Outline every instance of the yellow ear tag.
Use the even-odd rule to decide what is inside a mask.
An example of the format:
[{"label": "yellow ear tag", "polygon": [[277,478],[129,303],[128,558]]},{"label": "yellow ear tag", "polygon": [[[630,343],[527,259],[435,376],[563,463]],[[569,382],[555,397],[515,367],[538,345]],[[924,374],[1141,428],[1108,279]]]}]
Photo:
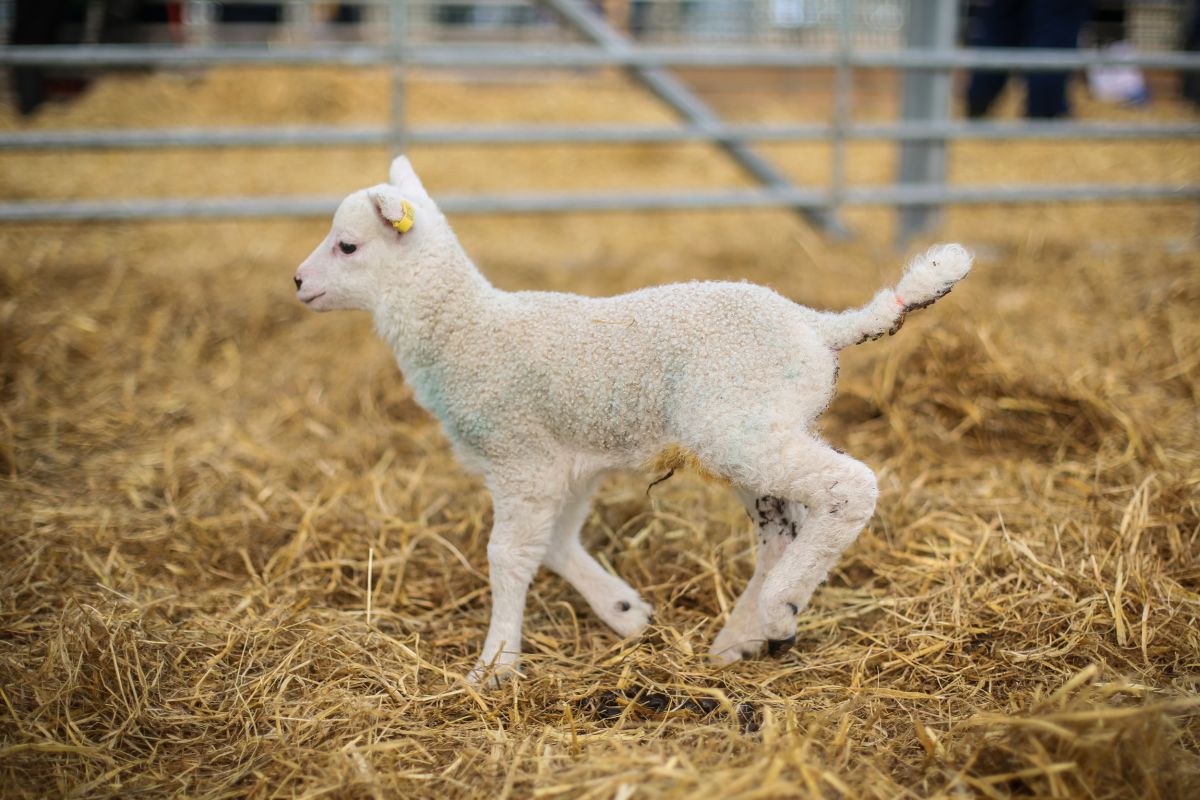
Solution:
[{"label": "yellow ear tag", "polygon": [[399,219],[392,221],[393,227],[401,234],[407,233],[413,227],[415,220],[415,210],[411,203],[406,200],[401,201],[402,210],[402,214]]}]

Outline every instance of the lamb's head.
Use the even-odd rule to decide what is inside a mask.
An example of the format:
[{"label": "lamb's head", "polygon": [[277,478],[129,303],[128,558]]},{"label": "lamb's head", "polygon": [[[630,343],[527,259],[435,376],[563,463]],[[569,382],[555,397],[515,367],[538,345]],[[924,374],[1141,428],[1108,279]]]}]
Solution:
[{"label": "lamb's head", "polygon": [[318,311],[345,309],[371,310],[390,287],[402,287],[418,277],[414,274],[422,252],[428,252],[449,230],[447,221],[424,189],[407,158],[399,157],[392,163],[388,183],[357,191],[342,201],[334,216],[330,232],[299,267],[294,277],[298,298],[308,307]]}]

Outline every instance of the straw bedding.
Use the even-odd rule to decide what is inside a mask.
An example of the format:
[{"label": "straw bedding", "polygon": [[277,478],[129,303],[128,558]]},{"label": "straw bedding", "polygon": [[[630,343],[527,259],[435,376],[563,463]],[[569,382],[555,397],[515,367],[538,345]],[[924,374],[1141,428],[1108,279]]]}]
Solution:
[{"label": "straw bedding", "polygon": [[[882,488],[877,515],[800,619],[798,643],[786,657],[713,668],[701,655],[751,571],[752,532],[738,504],[722,489],[685,474],[646,490],[653,475],[618,476],[605,484],[584,534],[597,553],[658,607],[657,623],[642,642],[619,642],[555,576],[539,575],[528,603],[525,677],[484,693],[463,684],[488,622],[485,546],[491,510],[479,483],[458,470],[436,425],[421,411],[362,316],[306,314],[293,300],[289,276],[326,226],[320,219],[4,228],[0,288],[0,779],[4,796],[403,797],[1196,797],[1200,791],[1200,321],[1200,272],[1194,207],[1148,204],[949,211],[935,234],[977,247],[980,266],[958,290],[890,339],[848,351],[824,435],[877,470]],[[751,278],[814,306],[858,304],[899,271],[885,211],[851,212],[859,239],[831,244],[786,212],[459,219],[463,241],[499,285],[608,293],[680,278]],[[337,192],[380,180],[387,154],[370,150],[0,156],[0,183],[9,197]],[[387,88],[360,73],[256,71],[112,78],[75,106],[51,109],[34,125],[155,124],[159,112],[186,124],[377,120]],[[743,180],[704,146],[424,150],[413,155],[435,190],[721,185]],[[651,101],[614,76],[580,75],[530,85],[417,80],[410,103],[414,119],[668,119]],[[1195,145],[1167,143],[956,145],[950,157],[955,180],[1198,180]],[[855,180],[889,181],[890,148],[866,144],[851,151]],[[772,151],[799,179],[820,180],[824,149],[797,145]]]}]

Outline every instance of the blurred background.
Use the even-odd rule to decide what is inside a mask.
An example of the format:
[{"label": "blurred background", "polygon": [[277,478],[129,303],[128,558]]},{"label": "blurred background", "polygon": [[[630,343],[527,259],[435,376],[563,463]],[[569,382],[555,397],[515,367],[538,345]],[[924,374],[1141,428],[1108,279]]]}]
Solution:
[{"label": "blurred background", "polygon": [[[1200,128],[1196,1],[669,0],[285,3],[135,0],[0,0],[0,611],[0,794],[7,796],[388,797],[1200,797],[1200,415]],[[799,620],[799,641],[785,659],[714,668],[703,655],[753,568],[753,533],[731,495],[692,476],[614,476],[605,482],[583,534],[589,546],[658,609],[645,642],[620,641],[553,575],[535,579],[526,616],[527,674],[491,695],[463,688],[488,621],[486,554],[491,505],[480,479],[462,472],[435,421],[419,408],[365,314],[310,314],[296,301],[292,276],[346,193],[383,181],[393,153],[406,152],[482,270],[498,287],[607,295],[676,280],[751,280],[818,309],[857,306],[897,279],[908,254],[935,241],[962,241],[978,255],[972,275],[895,337],[843,351],[839,390],[819,433],[878,472],[878,512]],[[690,698],[743,700],[758,732],[730,712],[698,717]],[[627,701],[641,686],[662,700],[655,709]]]},{"label": "blurred background", "polygon": [[[1174,172],[1123,159],[1079,172],[1077,150],[1119,143],[1196,144],[1198,29],[1196,2],[869,0],[849,4],[814,0],[485,0],[479,3],[161,2],[157,0],[9,0],[0,5],[9,77],[0,149],[34,165],[41,189],[14,177],[5,188],[8,199],[99,201],[88,203],[5,203],[0,220],[269,215],[324,212],[367,171],[346,167],[373,146],[467,164],[479,153],[512,161],[508,170],[463,169],[455,179],[435,180],[451,213],[540,212],[705,208],[790,207],[827,234],[847,235],[846,208],[892,207],[898,243],[927,228],[942,205],[1136,199],[1197,199],[1193,162],[1174,162]],[[160,174],[147,159],[176,157],[184,149],[240,175],[204,170],[225,202],[164,203],[145,183]],[[83,154],[136,165],[114,193],[51,181],[37,160]],[[258,186],[236,165],[249,148],[262,148],[269,162],[291,146],[345,176],[335,181],[320,167],[289,176],[284,185]],[[1050,144],[1047,162],[1029,175],[969,156],[971,146],[995,142]],[[624,175],[611,158],[640,148],[674,159],[688,152],[696,156],[678,175],[656,158]],[[537,149],[557,162],[524,168]],[[193,194],[194,175],[168,195]]]}]

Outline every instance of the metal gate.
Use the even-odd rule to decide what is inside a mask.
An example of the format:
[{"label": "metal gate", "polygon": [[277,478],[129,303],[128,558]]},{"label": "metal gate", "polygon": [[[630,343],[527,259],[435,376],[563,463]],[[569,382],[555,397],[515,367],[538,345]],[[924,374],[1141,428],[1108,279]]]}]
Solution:
[{"label": "metal gate", "polygon": [[[465,0],[461,2],[358,1],[358,21],[338,43],[313,41],[314,1],[282,3],[287,45],[221,43],[214,9],[249,2],[181,2],[188,41],[183,44],[0,46],[0,66],[192,68],[211,65],[294,65],[389,66],[392,74],[390,120],[387,126],[34,131],[0,133],[0,149],[15,150],[325,145],[389,145],[398,152],[413,144],[629,143],[703,141],[717,145],[759,184],[758,188],[702,191],[553,194],[462,194],[439,199],[447,213],[541,212],[789,206],[835,234],[844,232],[838,214],[845,205],[887,205],[898,209],[901,237],[920,230],[940,205],[953,204],[1200,198],[1200,184],[950,186],[945,183],[946,143],[963,139],[1109,139],[1200,138],[1200,127],[1193,122],[1124,124],[1065,121],[979,122],[950,119],[951,73],[968,68],[1056,71],[1118,65],[1200,72],[1200,54],[1171,51],[1166,37],[1131,56],[1096,50],[961,49],[955,46],[961,10],[958,0],[606,0],[607,14],[583,0]],[[679,125],[606,125],[409,127],[405,122],[405,77],[412,67],[435,69],[494,68],[623,68],[677,113]],[[671,71],[671,67],[824,69],[833,73],[834,107],[826,124],[729,124]],[[341,198],[292,196],[189,199],[0,202],[0,220],[99,220],[329,214]],[[831,144],[831,181],[824,187],[798,186],[752,148],[752,142],[822,140]],[[878,124],[853,123],[849,112],[854,73],[859,70],[897,70],[903,74],[901,121]],[[891,185],[849,186],[845,175],[846,142],[889,139],[901,147],[899,175]],[[1164,10],[1182,19],[1183,3],[1133,3],[1140,10]]]}]

